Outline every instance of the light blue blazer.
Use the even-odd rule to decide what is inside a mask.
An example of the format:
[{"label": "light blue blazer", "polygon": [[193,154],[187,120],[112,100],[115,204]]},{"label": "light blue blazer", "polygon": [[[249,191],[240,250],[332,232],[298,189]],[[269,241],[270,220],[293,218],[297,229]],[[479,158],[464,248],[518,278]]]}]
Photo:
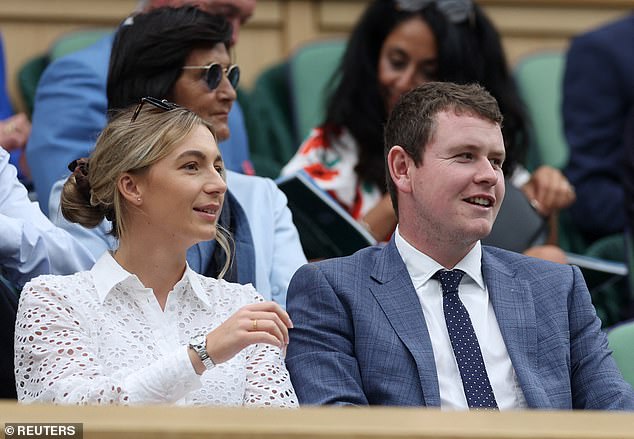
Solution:
[{"label": "light blue blazer", "polygon": [[[294,276],[288,289],[287,308],[294,321],[286,361],[300,404],[333,404],[421,406],[440,406],[439,388],[432,347],[420,304],[406,267],[393,240],[387,246],[364,249],[349,257],[333,259],[303,266]],[[583,278],[578,268],[546,262],[496,248],[483,246],[482,264],[484,277],[503,337],[529,408],[554,409],[634,409],[634,390],[623,379],[611,356]]]}]

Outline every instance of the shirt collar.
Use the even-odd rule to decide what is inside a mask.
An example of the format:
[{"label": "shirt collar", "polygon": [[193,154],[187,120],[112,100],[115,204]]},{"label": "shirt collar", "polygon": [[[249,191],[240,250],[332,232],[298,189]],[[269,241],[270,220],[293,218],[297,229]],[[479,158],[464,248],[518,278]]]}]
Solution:
[{"label": "shirt collar", "polygon": [[[102,305],[106,298],[115,286],[129,280],[132,284],[140,289],[145,288],[136,275],[128,272],[115,260],[110,252],[105,252],[97,261],[90,271],[93,278],[99,301]],[[197,297],[209,307],[211,306],[208,297],[205,293],[197,273],[192,270],[186,262],[186,268],[183,276],[174,287],[175,291],[180,285],[184,288],[189,284]]]},{"label": "shirt collar", "polygon": [[[400,254],[412,279],[414,286],[425,284],[438,270],[446,268],[432,258],[418,250],[404,239],[400,234],[398,225],[395,232],[395,243]],[[469,252],[454,268],[462,270],[472,279],[476,282],[481,289],[485,288],[481,267],[482,250],[480,241],[477,241],[473,248]]]},{"label": "shirt collar", "polygon": [[207,294],[200,281],[200,275],[191,269],[187,263],[183,279],[181,281],[185,281],[189,283],[196,296],[208,307],[211,308],[212,306],[209,299],[209,295]]}]

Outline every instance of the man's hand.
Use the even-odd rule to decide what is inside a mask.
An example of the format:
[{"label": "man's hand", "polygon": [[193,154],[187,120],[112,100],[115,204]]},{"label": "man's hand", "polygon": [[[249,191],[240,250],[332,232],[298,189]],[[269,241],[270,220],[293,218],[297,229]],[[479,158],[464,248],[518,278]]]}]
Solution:
[{"label": "man's hand", "polygon": [[31,124],[24,113],[21,113],[10,117],[0,122],[0,144],[6,151],[11,151],[24,148],[26,144],[31,131]]}]

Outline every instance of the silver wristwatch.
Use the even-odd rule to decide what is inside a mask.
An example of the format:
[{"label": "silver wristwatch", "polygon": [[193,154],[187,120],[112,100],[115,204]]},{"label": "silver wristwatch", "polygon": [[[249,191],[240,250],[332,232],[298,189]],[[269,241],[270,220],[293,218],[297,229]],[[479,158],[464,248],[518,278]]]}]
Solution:
[{"label": "silver wristwatch", "polygon": [[215,364],[209,355],[206,350],[206,333],[202,333],[195,335],[191,338],[189,343],[189,347],[195,351],[204,365],[206,369],[210,369],[216,366]]}]

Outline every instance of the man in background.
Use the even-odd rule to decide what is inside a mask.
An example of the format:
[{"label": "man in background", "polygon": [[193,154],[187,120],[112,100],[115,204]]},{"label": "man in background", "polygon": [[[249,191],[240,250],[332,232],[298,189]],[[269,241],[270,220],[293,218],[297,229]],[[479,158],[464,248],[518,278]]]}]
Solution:
[{"label": "man in background", "polygon": [[[41,209],[48,215],[48,205],[51,188],[56,181],[68,174],[67,165],[75,159],[88,156],[92,149],[97,136],[106,123],[107,111],[106,83],[113,35],[109,35],[93,45],[54,61],[45,71],[39,82],[35,99],[31,133],[27,146],[27,157]],[[192,4],[209,13],[225,16],[233,27],[233,44],[237,42],[241,27],[253,14],[257,0],[146,0],[139,3],[138,12],[146,12],[155,8],[168,6],[175,7]],[[229,115],[229,126],[232,134],[230,138],[219,145],[227,168],[241,173],[250,170],[248,142],[241,109],[235,102]]]},{"label": "man in background", "polygon": [[623,46],[623,42],[634,42],[634,12],[625,17],[579,36],[573,40],[567,54],[563,86],[563,120],[566,139],[570,149],[570,157],[565,172],[576,190],[577,200],[571,207],[570,212],[573,221],[589,242],[611,234],[624,232],[626,224],[626,212],[634,212],[633,202],[626,197],[626,187],[634,191],[634,183],[631,170],[626,167],[625,135],[627,120],[634,112],[634,49]]}]

